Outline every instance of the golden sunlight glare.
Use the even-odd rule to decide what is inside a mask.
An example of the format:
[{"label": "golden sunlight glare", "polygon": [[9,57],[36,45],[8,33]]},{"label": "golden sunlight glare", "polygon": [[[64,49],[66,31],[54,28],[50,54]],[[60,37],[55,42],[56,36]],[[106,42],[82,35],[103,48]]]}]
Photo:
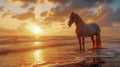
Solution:
[{"label": "golden sunlight glare", "polygon": [[29,24],[28,26],[27,24],[27,29],[35,35],[40,35],[43,31],[42,30],[38,25],[34,24]]}]

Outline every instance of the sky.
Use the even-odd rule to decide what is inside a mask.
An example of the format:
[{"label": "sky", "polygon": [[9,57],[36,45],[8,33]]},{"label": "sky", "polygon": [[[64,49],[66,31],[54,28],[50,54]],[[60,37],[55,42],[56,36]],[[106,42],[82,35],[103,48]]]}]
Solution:
[{"label": "sky", "polygon": [[[3,35],[33,35],[31,28],[28,29],[29,26],[33,27],[32,25],[37,26],[41,29],[42,33],[38,35],[49,36],[74,36],[75,34],[75,25],[71,25],[73,26],[70,28],[67,26],[69,18],[69,14],[70,12],[74,12],[78,14],[83,20],[86,24],[93,23],[93,22],[98,24],[99,26],[100,24],[101,31],[101,35],[104,36],[113,36],[120,37],[120,16],[120,0],[0,0],[0,34]],[[33,28],[32,30],[34,30]]]}]

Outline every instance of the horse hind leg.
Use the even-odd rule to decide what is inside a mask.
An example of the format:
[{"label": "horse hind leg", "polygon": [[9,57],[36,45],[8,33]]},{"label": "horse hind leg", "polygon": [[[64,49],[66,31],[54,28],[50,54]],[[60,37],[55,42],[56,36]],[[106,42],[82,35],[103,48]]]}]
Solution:
[{"label": "horse hind leg", "polygon": [[98,49],[99,47],[99,40],[98,35],[96,35],[95,40],[95,48]]},{"label": "horse hind leg", "polygon": [[85,50],[85,39],[86,38],[82,37],[82,42],[83,50]]},{"label": "horse hind leg", "polygon": [[97,35],[96,36],[96,48],[102,48],[101,43],[101,39],[99,34]]},{"label": "horse hind leg", "polygon": [[94,37],[96,36],[92,35],[94,36],[91,36],[91,39],[93,43],[93,50],[95,47],[95,41]]},{"label": "horse hind leg", "polygon": [[102,48],[101,42],[101,38],[100,35],[98,36],[99,48]]}]

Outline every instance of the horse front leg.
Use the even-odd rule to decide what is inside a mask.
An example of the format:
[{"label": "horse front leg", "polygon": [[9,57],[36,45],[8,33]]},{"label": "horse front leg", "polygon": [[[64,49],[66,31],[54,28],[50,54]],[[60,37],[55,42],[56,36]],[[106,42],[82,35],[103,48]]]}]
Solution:
[{"label": "horse front leg", "polygon": [[81,40],[81,38],[78,34],[77,36],[79,43],[80,47],[80,51],[82,51]]},{"label": "horse front leg", "polygon": [[83,50],[85,50],[85,37],[82,37],[82,40]]},{"label": "horse front leg", "polygon": [[99,39],[97,34],[96,36],[96,49],[100,48],[99,47]]},{"label": "horse front leg", "polygon": [[94,40],[95,36],[94,34],[92,37],[91,35],[91,39],[93,43],[93,50],[95,47],[95,38]]}]

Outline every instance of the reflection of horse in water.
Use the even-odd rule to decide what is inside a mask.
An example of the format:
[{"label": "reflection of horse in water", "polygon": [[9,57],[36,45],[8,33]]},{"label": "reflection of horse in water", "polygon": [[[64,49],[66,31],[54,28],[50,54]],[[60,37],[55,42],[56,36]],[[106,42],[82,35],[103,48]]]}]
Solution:
[{"label": "reflection of horse in water", "polygon": [[[70,14],[70,16],[68,26],[70,26],[74,23],[72,22],[75,22],[76,28],[76,32],[78,40],[79,40],[80,50],[85,50],[85,42],[84,44],[85,37],[91,37],[91,38],[93,42],[93,48],[101,48],[101,44],[100,33],[100,27],[96,24],[95,23],[87,24],[81,19],[81,17],[73,12]],[[82,42],[82,46],[81,44]]]},{"label": "reflection of horse in water", "polygon": [[[82,63],[85,63],[83,64],[87,66],[80,66],[83,67],[102,67],[102,64],[107,63],[100,57],[89,57],[88,60],[87,60]],[[94,52],[92,53],[95,53],[99,55],[99,53],[100,53],[102,52],[97,49],[92,51]]]},{"label": "reflection of horse in water", "polygon": [[100,63],[106,63],[102,60],[100,60],[102,59],[98,57],[94,57],[93,56],[92,61],[88,66],[89,67],[102,67],[102,64]]}]

